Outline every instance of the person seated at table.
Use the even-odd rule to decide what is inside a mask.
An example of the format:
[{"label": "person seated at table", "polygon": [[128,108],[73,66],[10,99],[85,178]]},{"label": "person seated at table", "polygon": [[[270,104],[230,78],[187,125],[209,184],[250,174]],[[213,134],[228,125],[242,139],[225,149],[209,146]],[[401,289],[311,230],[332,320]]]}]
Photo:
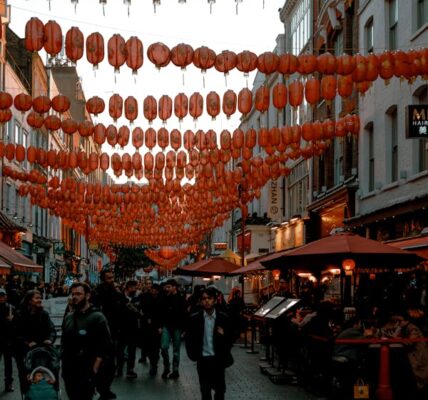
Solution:
[{"label": "person seated at table", "polygon": [[[413,373],[414,385],[416,387],[415,394],[407,398],[426,400],[428,397],[428,347],[427,342],[410,342],[403,341],[410,367]],[[383,332],[387,334],[389,337],[407,339],[420,339],[424,337],[421,330],[414,324],[410,321],[407,311],[403,310],[399,310],[392,313],[390,320],[384,327]],[[408,395],[411,390],[407,390]]]}]

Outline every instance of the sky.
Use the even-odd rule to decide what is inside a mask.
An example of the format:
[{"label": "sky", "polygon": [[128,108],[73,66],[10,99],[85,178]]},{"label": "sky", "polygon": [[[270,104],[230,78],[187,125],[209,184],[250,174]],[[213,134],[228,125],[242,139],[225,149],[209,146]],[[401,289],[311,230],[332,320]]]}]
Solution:
[{"label": "sky", "polygon": [[[135,78],[125,63],[116,78],[112,67],[107,60],[107,51],[104,60],[96,72],[84,57],[77,64],[77,70],[81,78],[86,99],[96,95],[103,98],[108,106],[108,98],[114,93],[119,93],[124,99],[131,94],[139,101],[139,116],[134,125],[145,129],[149,126],[143,115],[142,106],[144,97],[152,94],[157,100],[166,93],[173,99],[178,93],[183,92],[189,97],[193,92],[199,92],[204,96],[211,91],[216,91],[222,97],[225,90],[232,89],[237,93],[247,85],[251,88],[255,73],[247,79],[237,70],[232,71],[227,78],[213,68],[205,74],[205,88],[200,70],[190,65],[184,73],[172,63],[158,71],[145,54],[150,43],[162,42],[171,48],[180,43],[190,44],[194,49],[201,46],[208,46],[218,54],[223,50],[231,50],[237,53],[244,50],[250,50],[257,54],[274,50],[276,43],[276,37],[283,32],[285,26],[280,22],[278,10],[284,5],[285,0],[240,0],[237,14],[235,0],[218,0],[213,4],[211,14],[208,0],[188,0],[183,4],[179,4],[178,0],[162,0],[155,13],[152,0],[131,0],[129,11],[123,0],[106,0],[105,11],[98,0],[79,0],[75,8],[71,0],[8,0],[12,7],[10,28],[21,37],[24,37],[25,24],[34,15],[45,23],[49,20],[54,20],[61,25],[64,37],[70,26],[78,26],[86,38],[91,32],[99,32],[103,35],[106,46],[109,38],[116,33],[120,33],[126,40],[131,36],[138,36],[143,42],[145,55],[144,64]],[[189,115],[180,125],[174,114],[165,126],[168,130],[179,129],[183,132],[187,129],[216,130],[219,135],[222,129],[234,130],[239,124],[239,112],[229,120],[222,114],[214,121],[208,116],[199,119],[196,124]],[[97,119],[107,125],[112,122],[107,110]],[[156,130],[163,125],[158,118],[153,125]],[[118,126],[129,122],[122,117],[118,122]],[[124,149],[132,154],[134,150],[130,148]]]}]

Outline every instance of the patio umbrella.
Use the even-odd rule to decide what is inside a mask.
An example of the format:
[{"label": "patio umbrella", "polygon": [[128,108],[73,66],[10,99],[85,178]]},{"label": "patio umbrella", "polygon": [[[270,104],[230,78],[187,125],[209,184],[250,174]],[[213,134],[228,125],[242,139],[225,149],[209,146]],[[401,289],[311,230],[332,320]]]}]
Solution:
[{"label": "patio umbrella", "polygon": [[243,267],[238,268],[238,269],[233,272],[234,275],[243,274],[260,272],[266,269],[258,260],[256,260]]},{"label": "patio umbrella", "polygon": [[195,263],[180,267],[175,270],[175,274],[179,275],[196,276],[207,277],[215,275],[226,276],[233,275],[234,271],[241,267],[240,266],[230,262],[221,258],[210,258],[208,259],[202,260]]},{"label": "patio umbrella", "polygon": [[283,267],[305,267],[311,270],[320,270],[329,265],[341,267],[344,260],[350,259],[355,262],[356,267],[367,268],[385,267],[383,268],[408,267],[414,266],[425,259],[413,253],[381,243],[377,241],[364,238],[355,234],[346,232],[347,233],[340,233],[312,242],[290,251],[279,252],[258,261],[267,268],[272,269]]}]

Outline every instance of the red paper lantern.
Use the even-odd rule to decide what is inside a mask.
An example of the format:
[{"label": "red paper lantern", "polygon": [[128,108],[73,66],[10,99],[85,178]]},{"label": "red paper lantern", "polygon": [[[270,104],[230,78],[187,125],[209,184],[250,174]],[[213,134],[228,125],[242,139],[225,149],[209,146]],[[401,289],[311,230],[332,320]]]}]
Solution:
[{"label": "red paper lantern", "polygon": [[25,31],[25,47],[28,51],[32,52],[36,52],[40,51],[43,47],[44,43],[44,25],[42,21],[36,17],[32,17],[26,24]]},{"label": "red paper lantern", "polygon": [[163,43],[159,42],[150,45],[147,51],[147,55],[150,61],[159,69],[168,65],[171,59],[171,53],[169,47]]},{"label": "red paper lantern", "polygon": [[27,122],[29,125],[30,126],[35,129],[39,129],[43,126],[44,122],[44,117],[39,114],[32,111],[27,116]]},{"label": "red paper lantern", "polygon": [[297,79],[290,83],[290,84],[288,88],[289,98],[289,103],[292,107],[296,108],[296,107],[300,106],[303,100],[303,95],[304,87],[301,81]]},{"label": "red paper lantern", "polygon": [[337,81],[335,76],[331,75],[324,75],[321,81],[321,94],[324,99],[328,101],[332,101],[336,97],[337,85]]},{"label": "red paper lantern", "polygon": [[223,98],[222,108],[224,113],[227,117],[228,119],[236,112],[237,102],[237,97],[236,93],[232,90],[229,90],[224,93]]},{"label": "red paper lantern", "polygon": [[257,64],[258,60],[257,55],[251,51],[245,50],[238,54],[236,60],[236,68],[247,76],[251,72],[257,68]]},{"label": "red paper lantern", "polygon": [[143,106],[143,112],[144,116],[149,122],[150,124],[157,116],[157,103],[156,99],[152,96],[148,96],[144,99]]},{"label": "red paper lantern", "polygon": [[164,95],[159,99],[158,110],[159,116],[164,123],[171,117],[172,113],[172,100],[168,95]]},{"label": "red paper lantern", "polygon": [[60,118],[54,115],[50,115],[46,117],[44,121],[44,124],[47,129],[51,131],[55,131],[61,128],[61,122]]},{"label": "red paper lantern", "polygon": [[196,92],[191,95],[191,96],[189,100],[189,113],[193,118],[195,121],[202,115],[204,102],[201,94],[197,92]]},{"label": "red paper lantern", "polygon": [[144,138],[144,133],[142,129],[138,127],[137,127],[133,129],[132,136],[132,143],[137,150],[141,147],[143,146]]},{"label": "red paper lantern", "polygon": [[125,45],[126,63],[128,67],[132,69],[132,74],[137,74],[138,69],[142,67],[144,60],[144,54],[143,43],[136,36],[132,36],[127,40]]},{"label": "red paper lantern", "polygon": [[194,53],[193,49],[190,45],[182,43],[181,43],[171,49],[171,60],[174,65],[181,67],[183,70],[189,65],[193,62],[193,57]]},{"label": "red paper lantern", "polygon": [[71,135],[75,133],[76,132],[78,128],[78,124],[77,123],[74,119],[69,118],[64,120],[61,123],[61,127],[64,133]]},{"label": "red paper lantern", "polygon": [[184,117],[186,117],[188,113],[189,105],[189,101],[187,97],[184,93],[180,93],[175,97],[174,102],[174,113],[179,120],[180,121],[182,121]]},{"label": "red paper lantern", "polygon": [[193,62],[193,63],[197,68],[201,69],[202,73],[206,72],[207,69],[209,69],[214,66],[216,59],[216,53],[212,50],[205,46],[204,46],[197,48],[194,53]]},{"label": "red paper lantern", "polygon": [[231,51],[227,50],[226,50],[216,56],[214,68],[220,72],[222,72],[226,75],[232,70],[236,67],[237,61],[237,57],[235,53]]},{"label": "red paper lantern", "polygon": [[62,48],[62,33],[60,25],[54,21],[51,20],[46,23],[44,27],[44,48],[47,53],[53,57],[60,53]]},{"label": "red paper lantern", "polygon": [[255,107],[259,112],[263,113],[267,111],[269,107],[270,100],[270,96],[269,89],[267,86],[263,85],[257,89],[255,97]]},{"label": "red paper lantern", "polygon": [[258,57],[257,67],[260,72],[266,75],[269,75],[277,71],[277,67],[279,62],[279,58],[278,57],[275,53],[271,52],[265,52]]},{"label": "red paper lantern", "polygon": [[4,91],[0,92],[0,109],[2,110],[7,109],[11,107],[14,101],[13,97],[7,92],[2,92]]},{"label": "red paper lantern", "polygon": [[84,47],[84,38],[83,34],[78,27],[71,27],[67,32],[65,40],[65,50],[67,58],[71,61],[75,63],[83,57]]},{"label": "red paper lantern", "polygon": [[104,58],[104,40],[102,35],[98,32],[94,32],[87,37],[86,42],[86,53],[87,59],[89,63],[93,64],[94,69],[98,69],[98,64],[102,62]]},{"label": "red paper lantern", "polygon": [[214,121],[216,117],[220,112],[220,98],[219,96],[216,92],[212,91],[207,95],[206,102],[207,113],[211,116]]},{"label": "red paper lantern", "polygon": [[125,100],[124,105],[125,113],[125,117],[132,123],[138,116],[138,103],[135,97],[131,96],[128,96]]},{"label": "red paper lantern", "polygon": [[314,54],[305,53],[298,56],[299,65],[298,66],[298,72],[303,75],[308,75],[314,73],[317,69],[317,58]]},{"label": "red paper lantern", "polygon": [[176,151],[180,148],[182,144],[181,135],[180,131],[176,130],[178,129],[173,129],[170,134],[170,143],[172,148]]},{"label": "red paper lantern", "polygon": [[287,90],[286,86],[282,83],[278,83],[274,86],[273,91],[273,106],[279,110],[283,110],[285,107],[287,103]]},{"label": "red paper lantern", "polygon": [[109,102],[109,113],[110,115],[115,121],[122,116],[123,108],[123,101],[122,97],[118,94],[114,94],[110,97]]},{"label": "red paper lantern", "polygon": [[127,56],[125,44],[125,39],[119,34],[114,34],[108,41],[107,45],[108,55],[108,61],[110,65],[114,67],[114,72],[118,74],[120,67],[124,65]]},{"label": "red paper lantern", "polygon": [[[15,97],[13,101],[14,105],[15,108],[23,113],[28,111],[32,106],[32,97],[29,95],[25,93],[21,93],[16,96]],[[0,108],[6,105],[7,105],[8,101],[7,102],[2,104],[2,102],[0,99]]]},{"label": "red paper lantern", "polygon": [[286,76],[287,77],[295,73],[297,70],[299,66],[299,62],[298,57],[290,53],[286,53],[279,56],[279,59],[277,68],[278,72]]},{"label": "red paper lantern", "polygon": [[32,105],[34,111],[40,114],[43,114],[49,111],[51,107],[51,100],[46,96],[41,95],[33,99]]},{"label": "red paper lantern", "polygon": [[99,114],[103,113],[105,109],[105,103],[103,99],[97,96],[92,96],[86,103],[86,108],[87,112],[96,116]]},{"label": "red paper lantern", "polygon": [[331,75],[336,73],[337,62],[336,57],[329,52],[326,52],[318,56],[317,61],[318,71],[322,74]]},{"label": "red paper lantern", "polygon": [[100,145],[104,144],[104,143],[106,139],[106,130],[105,126],[101,123],[99,123],[95,125],[94,130],[94,142]]},{"label": "red paper lantern", "polygon": [[117,144],[123,148],[127,145],[129,141],[130,131],[128,127],[126,126],[121,126],[118,131],[117,142]]},{"label": "red paper lantern", "polygon": [[252,91],[247,88],[244,88],[239,92],[238,97],[238,110],[244,115],[248,114],[251,111],[252,107]]},{"label": "red paper lantern", "polygon": [[70,105],[71,105],[70,101],[67,96],[59,94],[52,99],[52,108],[57,112],[62,114],[70,109]]},{"label": "red paper lantern", "polygon": [[116,146],[118,137],[117,130],[116,126],[112,125],[109,125],[106,129],[106,135],[108,144],[113,147]]}]

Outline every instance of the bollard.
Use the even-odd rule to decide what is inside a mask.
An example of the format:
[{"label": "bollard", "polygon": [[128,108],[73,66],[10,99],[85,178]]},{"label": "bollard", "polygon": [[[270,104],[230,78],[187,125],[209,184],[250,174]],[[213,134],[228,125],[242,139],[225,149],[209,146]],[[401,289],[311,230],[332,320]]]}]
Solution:
[{"label": "bollard", "polygon": [[250,321],[251,337],[251,343],[250,350],[247,351],[248,354],[258,354],[258,350],[257,352],[254,348],[256,332],[254,319],[252,317]]},{"label": "bollard", "polygon": [[377,400],[393,400],[393,392],[390,383],[389,345],[388,343],[381,343],[380,354],[379,379],[377,390]]}]

